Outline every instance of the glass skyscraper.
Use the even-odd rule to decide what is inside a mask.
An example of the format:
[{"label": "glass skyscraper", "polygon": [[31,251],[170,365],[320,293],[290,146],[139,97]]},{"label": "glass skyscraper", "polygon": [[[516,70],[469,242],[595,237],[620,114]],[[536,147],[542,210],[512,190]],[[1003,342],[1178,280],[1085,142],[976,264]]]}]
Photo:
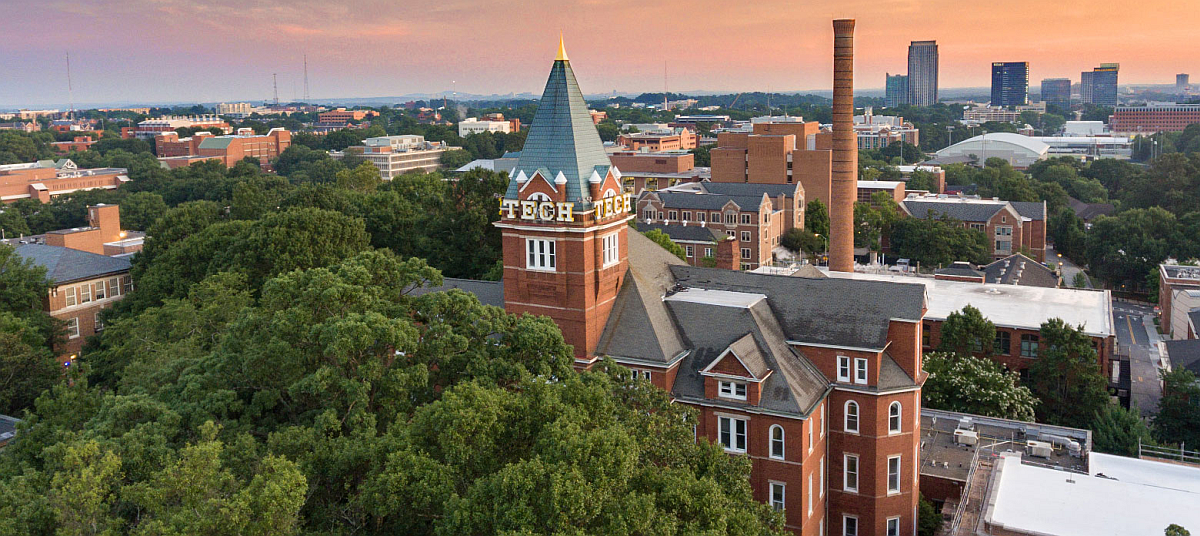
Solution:
[{"label": "glass skyscraper", "polygon": [[993,62],[992,67],[991,106],[1019,106],[1028,104],[1028,94],[1029,66],[1028,62]]},{"label": "glass skyscraper", "polygon": [[908,95],[907,84],[908,77],[905,75],[894,75],[886,74],[885,97],[885,103],[887,107],[894,107],[901,106],[906,104]]},{"label": "glass skyscraper", "polygon": [[1081,99],[1083,103],[1089,103],[1106,106],[1116,106],[1119,64],[1115,63],[1104,63],[1090,71],[1086,71],[1081,74]]},{"label": "glass skyscraper", "polygon": [[1054,105],[1061,108],[1066,109],[1070,108],[1071,98],[1071,87],[1072,83],[1069,78],[1052,78],[1050,79],[1043,79],[1041,83],[1041,99],[1049,105]]},{"label": "glass skyscraper", "polygon": [[936,41],[912,41],[909,48],[907,88],[908,104],[915,106],[929,106],[935,104],[938,100],[938,47]]}]

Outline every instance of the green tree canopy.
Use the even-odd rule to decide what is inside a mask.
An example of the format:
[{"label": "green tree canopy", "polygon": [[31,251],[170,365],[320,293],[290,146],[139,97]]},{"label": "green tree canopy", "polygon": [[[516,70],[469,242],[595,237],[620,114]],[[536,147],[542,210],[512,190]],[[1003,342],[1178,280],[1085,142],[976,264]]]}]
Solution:
[{"label": "green tree canopy", "polygon": [[830,224],[828,207],[824,202],[819,199],[814,198],[807,203],[805,213],[805,229],[817,235],[821,236],[828,237]]},{"label": "green tree canopy", "polygon": [[680,246],[671,240],[667,234],[658,229],[652,229],[642,234],[682,260],[686,261],[686,251]]},{"label": "green tree canopy", "polygon": [[980,355],[991,355],[993,351],[993,344],[996,338],[996,332],[994,324],[985,318],[979,310],[971,305],[967,305],[960,311],[951,312],[941,326],[939,350],[964,356],[973,354]]},{"label": "green tree canopy", "polygon": [[1138,456],[1140,445],[1154,445],[1149,426],[1139,416],[1136,407],[1127,409],[1115,404],[1109,404],[1104,406],[1096,416],[1091,427],[1093,434],[1093,449],[1099,452],[1132,457]]},{"label": "green tree canopy", "polygon": [[981,231],[964,227],[961,222],[948,217],[930,218],[905,217],[893,222],[890,238],[891,251],[897,256],[911,259],[927,267],[946,266],[957,261],[962,261],[983,264],[989,261],[987,239]]},{"label": "green tree canopy", "polygon": [[1081,327],[1072,327],[1056,317],[1043,323],[1040,330],[1040,343],[1038,355],[1029,369],[1030,389],[1039,400],[1037,411],[1037,422],[1089,429],[1097,415],[1110,403],[1107,391],[1107,382],[1101,371],[1091,339]]},{"label": "green tree canopy", "polygon": [[1159,400],[1158,411],[1154,419],[1154,435],[1162,444],[1186,444],[1188,449],[1193,450],[1200,446],[1200,386],[1195,375],[1187,368],[1178,368],[1168,372],[1162,372],[1163,390],[1163,397]]},{"label": "green tree canopy", "polygon": [[929,376],[922,390],[922,402],[924,406],[937,409],[1032,422],[1037,401],[1028,388],[1020,385],[1017,374],[1006,370],[998,363],[990,359],[943,352],[934,352],[925,355],[923,365]]}]

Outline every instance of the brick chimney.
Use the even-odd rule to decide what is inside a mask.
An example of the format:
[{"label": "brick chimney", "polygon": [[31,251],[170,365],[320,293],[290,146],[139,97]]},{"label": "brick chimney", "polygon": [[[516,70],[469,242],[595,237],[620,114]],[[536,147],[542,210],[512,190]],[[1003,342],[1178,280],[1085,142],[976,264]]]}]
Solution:
[{"label": "brick chimney", "polygon": [[833,124],[833,134],[830,221],[829,266],[831,271],[852,272],[854,239],[853,210],[857,195],[857,141],[853,126],[853,67],[853,36],[855,19],[833,20],[834,34],[834,79],[832,120]]},{"label": "brick chimney", "polygon": [[727,237],[717,243],[715,254],[716,268],[720,268],[734,270],[738,270],[740,267],[737,254],[737,241],[731,237]]}]

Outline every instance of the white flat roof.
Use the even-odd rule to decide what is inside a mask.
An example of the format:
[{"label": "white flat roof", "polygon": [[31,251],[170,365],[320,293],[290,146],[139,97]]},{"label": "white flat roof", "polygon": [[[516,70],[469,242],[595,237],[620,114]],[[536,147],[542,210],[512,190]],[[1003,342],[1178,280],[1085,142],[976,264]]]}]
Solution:
[{"label": "white flat roof", "polygon": [[747,308],[766,298],[764,294],[693,288],[688,288],[663,298],[668,301],[680,301],[718,306]]},{"label": "white flat roof", "polygon": [[874,189],[894,189],[898,186],[905,183],[898,181],[880,181],[860,180],[856,182],[859,188]]},{"label": "white flat roof", "polygon": [[[1200,469],[1152,461],[1103,455],[1092,452],[1090,463],[1094,474],[1098,465],[1106,467],[1109,478],[1071,473],[1055,469],[1021,464],[1020,454],[1005,454],[997,468],[999,473],[993,494],[989,499],[988,521],[1023,532],[1059,536],[1104,536],[1159,535],[1172,522],[1194,532],[1200,530]],[[1115,477],[1109,471],[1123,476]]]},{"label": "white flat roof", "polygon": [[1037,330],[1044,321],[1059,317],[1071,326],[1083,325],[1086,333],[1092,336],[1107,337],[1114,335],[1112,305],[1109,291],[1087,290],[963,282],[905,275],[828,272],[829,277],[925,284],[927,292],[927,319],[943,320],[953,312],[960,311],[968,304],[980,310],[983,316],[999,327]]}]

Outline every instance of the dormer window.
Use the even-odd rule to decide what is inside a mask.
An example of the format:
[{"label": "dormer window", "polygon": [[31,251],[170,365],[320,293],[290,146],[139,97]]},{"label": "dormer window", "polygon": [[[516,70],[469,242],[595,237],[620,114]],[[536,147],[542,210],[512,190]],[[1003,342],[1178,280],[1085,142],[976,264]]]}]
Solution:
[{"label": "dormer window", "polygon": [[855,358],[855,378],[854,383],[859,384],[868,384],[868,360],[864,358]]},{"label": "dormer window", "polygon": [[724,381],[719,381],[718,384],[719,389],[718,392],[720,397],[738,400],[746,400],[747,396],[747,388],[746,384],[742,382]]},{"label": "dormer window", "polygon": [[849,382],[851,377],[850,358],[847,356],[838,356],[837,380],[842,381]]}]

